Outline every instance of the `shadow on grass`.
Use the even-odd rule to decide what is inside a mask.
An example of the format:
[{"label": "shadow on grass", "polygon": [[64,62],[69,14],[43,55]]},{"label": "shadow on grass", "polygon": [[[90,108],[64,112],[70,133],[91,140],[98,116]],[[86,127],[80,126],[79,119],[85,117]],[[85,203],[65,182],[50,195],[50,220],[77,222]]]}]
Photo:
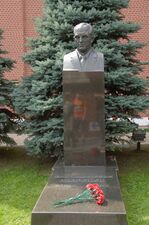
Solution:
[{"label": "shadow on grass", "polygon": [[41,170],[47,176],[56,160],[56,158],[52,157],[51,159],[50,157],[45,159],[27,155],[25,149],[25,148],[18,146],[15,147],[0,147],[0,168],[5,167],[14,169],[16,165],[19,169],[19,165],[22,168],[30,168],[35,169],[35,167],[38,171]]}]

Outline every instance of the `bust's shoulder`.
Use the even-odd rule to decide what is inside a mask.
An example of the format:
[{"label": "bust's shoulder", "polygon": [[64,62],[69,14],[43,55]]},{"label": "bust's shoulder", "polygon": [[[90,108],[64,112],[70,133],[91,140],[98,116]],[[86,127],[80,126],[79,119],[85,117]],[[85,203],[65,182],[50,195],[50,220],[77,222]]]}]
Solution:
[{"label": "bust's shoulder", "polygon": [[66,58],[70,58],[74,56],[75,54],[76,56],[76,50],[73,51],[64,55],[64,60]]},{"label": "bust's shoulder", "polygon": [[95,50],[93,50],[93,53],[94,55],[100,57],[98,58],[103,58],[104,57],[103,53],[99,52],[98,52]]}]

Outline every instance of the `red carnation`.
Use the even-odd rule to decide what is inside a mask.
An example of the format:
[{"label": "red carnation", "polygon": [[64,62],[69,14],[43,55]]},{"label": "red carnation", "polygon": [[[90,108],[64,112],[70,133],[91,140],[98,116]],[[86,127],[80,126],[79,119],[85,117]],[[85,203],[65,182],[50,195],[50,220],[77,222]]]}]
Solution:
[{"label": "red carnation", "polygon": [[55,207],[63,205],[67,205],[81,202],[88,200],[89,201],[93,201],[93,200],[97,203],[95,204],[102,205],[104,202],[105,198],[103,190],[102,190],[98,184],[88,184],[84,187],[87,188],[80,194],[65,200],[59,201],[54,204],[55,206]]}]

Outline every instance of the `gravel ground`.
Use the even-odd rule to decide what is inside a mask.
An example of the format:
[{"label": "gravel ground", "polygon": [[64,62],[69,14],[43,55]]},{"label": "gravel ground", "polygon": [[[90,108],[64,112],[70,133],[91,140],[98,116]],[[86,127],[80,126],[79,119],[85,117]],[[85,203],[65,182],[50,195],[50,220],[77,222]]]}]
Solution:
[{"label": "gravel ground", "polygon": [[[18,146],[23,146],[24,144],[24,139],[28,136],[26,135],[21,135],[13,134],[9,134],[9,136],[13,138],[16,142]],[[146,132],[146,137],[145,141],[141,142],[141,144],[146,144],[144,145],[149,144],[149,131],[147,134]]]},{"label": "gravel ground", "polygon": [[[26,135],[21,135],[13,134],[9,134],[9,136],[13,138],[17,144],[19,146],[23,146],[24,144],[24,139],[28,136]],[[2,146],[3,146],[3,145],[2,144]]]}]

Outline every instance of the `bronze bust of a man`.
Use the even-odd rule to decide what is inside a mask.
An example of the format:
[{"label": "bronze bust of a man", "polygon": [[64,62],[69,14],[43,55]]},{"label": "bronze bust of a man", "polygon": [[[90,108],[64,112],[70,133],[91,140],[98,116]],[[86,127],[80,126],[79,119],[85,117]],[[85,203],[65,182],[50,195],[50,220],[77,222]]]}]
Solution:
[{"label": "bronze bust of a man", "polygon": [[73,70],[82,72],[93,71],[104,71],[104,57],[102,53],[98,52],[97,52],[92,48],[93,36],[93,30],[91,25],[87,23],[80,23],[74,27],[74,39],[76,43],[77,47],[77,49],[70,53],[65,55],[64,57],[63,68],[64,71]]}]

